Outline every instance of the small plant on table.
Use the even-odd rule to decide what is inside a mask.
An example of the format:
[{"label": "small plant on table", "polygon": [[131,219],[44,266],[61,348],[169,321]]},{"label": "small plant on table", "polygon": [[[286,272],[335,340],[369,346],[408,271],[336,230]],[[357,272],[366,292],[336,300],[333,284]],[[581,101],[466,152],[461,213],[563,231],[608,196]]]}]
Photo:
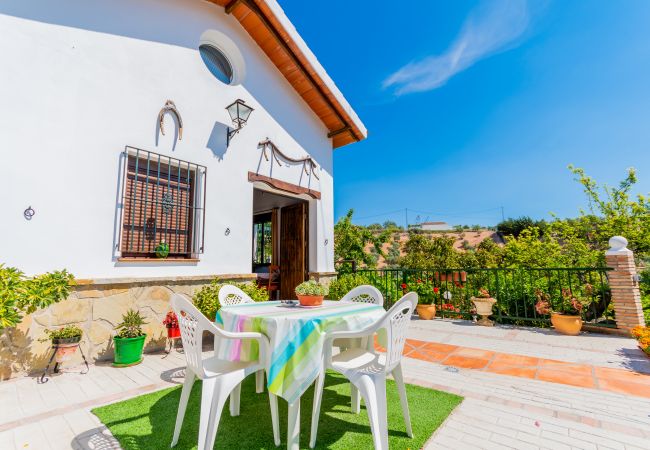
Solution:
[{"label": "small plant on table", "polygon": [[322,304],[324,297],[328,294],[329,290],[328,287],[314,280],[309,280],[300,284],[295,288],[295,292],[302,306],[319,306]]}]

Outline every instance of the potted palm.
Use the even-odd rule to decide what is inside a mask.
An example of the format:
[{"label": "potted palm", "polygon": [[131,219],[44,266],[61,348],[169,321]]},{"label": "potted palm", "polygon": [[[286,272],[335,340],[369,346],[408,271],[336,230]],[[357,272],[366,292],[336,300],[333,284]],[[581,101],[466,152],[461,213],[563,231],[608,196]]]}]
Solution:
[{"label": "potted palm", "polygon": [[495,324],[488,318],[492,313],[492,309],[494,304],[496,303],[496,299],[491,297],[489,291],[485,288],[480,288],[476,296],[472,297],[471,300],[476,308],[476,313],[482,317],[477,323],[483,326],[492,326]]},{"label": "potted palm", "polygon": [[122,318],[122,322],[116,326],[117,335],[113,337],[115,350],[113,367],[124,367],[139,364],[142,360],[142,353],[146,336],[141,327],[146,324],[139,312],[131,309],[124,314]]},{"label": "potted palm", "polygon": [[176,315],[173,311],[169,311],[166,316],[162,323],[166,326],[167,332],[167,338],[176,338],[180,337],[180,330],[178,322],[178,319]]},{"label": "potted palm", "polygon": [[78,348],[83,332],[78,326],[73,325],[69,325],[62,328],[53,330],[44,330],[48,338],[39,339],[40,342],[51,341],[52,346],[56,348],[55,357],[55,362],[59,364],[70,360]]},{"label": "potted palm", "polygon": [[309,280],[300,284],[294,289],[301,306],[313,307],[322,305],[324,297],[329,293],[328,287],[313,280]]},{"label": "potted palm", "polygon": [[553,327],[559,332],[566,335],[578,335],[581,330],[583,322],[581,315],[582,310],[589,300],[593,287],[587,283],[584,287],[584,295],[575,292],[568,288],[561,289],[561,300],[552,306],[550,295],[538,289],[535,293],[537,301],[535,307],[537,313],[543,315],[550,314]]}]

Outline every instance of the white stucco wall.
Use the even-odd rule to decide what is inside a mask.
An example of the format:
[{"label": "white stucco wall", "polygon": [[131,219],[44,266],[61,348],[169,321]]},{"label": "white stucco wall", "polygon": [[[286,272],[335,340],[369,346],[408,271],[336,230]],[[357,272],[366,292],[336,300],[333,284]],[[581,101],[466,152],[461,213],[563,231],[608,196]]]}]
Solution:
[{"label": "white stucco wall", "polygon": [[[0,163],[0,262],[15,266],[31,274],[65,267],[80,278],[199,275],[226,273],[251,273],[252,185],[246,178],[249,170],[268,175],[268,163],[261,158],[259,142],[269,137],[282,151],[294,157],[312,156],[318,162],[320,181],[312,179],[312,187],[322,192],[322,199],[310,203],[310,271],[333,271],[333,202],[332,151],[328,131],[238,23],[218,6],[198,0],[60,0],[4,0],[0,5],[0,145],[2,156]],[[207,166],[207,202],[205,222],[205,251],[197,264],[149,263],[119,263],[114,253],[120,154],[127,145]],[[240,86],[225,86],[212,77],[197,52],[201,35],[211,28],[226,34],[243,54],[247,75]],[[225,107],[239,97],[255,109],[246,126],[225,149],[225,126],[231,123]],[[168,98],[174,101],[184,121],[183,140],[176,140],[172,116],[165,116],[166,137],[157,133],[157,114]],[[302,166],[274,166],[273,177],[300,184]],[[29,205],[37,212],[31,221],[23,219],[23,212]]]}]

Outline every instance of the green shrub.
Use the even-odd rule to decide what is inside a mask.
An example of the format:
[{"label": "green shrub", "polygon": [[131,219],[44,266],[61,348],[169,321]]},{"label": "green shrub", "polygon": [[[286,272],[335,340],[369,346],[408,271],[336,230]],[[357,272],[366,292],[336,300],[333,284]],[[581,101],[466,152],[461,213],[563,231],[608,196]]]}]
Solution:
[{"label": "green shrub", "polygon": [[329,291],[328,287],[314,280],[310,280],[302,283],[298,285],[295,289],[296,295],[313,296],[323,296],[327,295]]},{"label": "green shrub", "polygon": [[45,330],[46,335],[47,333],[47,338],[39,339],[40,342],[51,341],[58,339],[68,339],[78,337],[80,338],[83,334],[83,331],[77,326],[73,325],[69,325],[62,328],[53,330]]},{"label": "green shrub", "polygon": [[357,273],[350,273],[348,274],[341,275],[330,283],[329,290],[328,299],[335,300],[339,300],[347,294],[352,289],[361,285],[372,284],[367,276]]},{"label": "green shrub", "polygon": [[221,306],[219,302],[218,294],[220,290],[224,285],[229,284],[233,285],[239,288],[256,302],[268,300],[269,296],[267,290],[257,286],[257,284],[252,282],[228,283],[215,278],[209,285],[204,286],[194,295],[193,300],[194,305],[210,320],[214,320],[217,312]]},{"label": "green shrub", "polygon": [[147,323],[138,311],[130,309],[122,317],[122,322],[116,326],[117,336],[119,338],[135,338],[144,335],[144,333],[141,327]]},{"label": "green shrub", "polygon": [[64,270],[47,273],[30,278],[25,276],[20,270],[0,264],[0,331],[4,328],[13,327],[19,324],[25,314],[29,314],[69,297],[70,287],[74,280],[73,275]]}]

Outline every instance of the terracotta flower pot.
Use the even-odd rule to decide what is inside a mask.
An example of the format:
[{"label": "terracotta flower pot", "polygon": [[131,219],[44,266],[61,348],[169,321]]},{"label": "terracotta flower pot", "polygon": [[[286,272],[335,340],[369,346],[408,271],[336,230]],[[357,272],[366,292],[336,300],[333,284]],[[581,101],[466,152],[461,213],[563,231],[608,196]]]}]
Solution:
[{"label": "terracotta flower pot", "polygon": [[419,318],[423,320],[431,320],[435,317],[436,313],[436,306],[433,304],[418,304],[416,309],[418,314]]},{"label": "terracotta flower pot", "polygon": [[324,297],[325,296],[319,296],[301,295],[297,295],[299,301],[301,306],[318,306],[322,305]]},{"label": "terracotta flower pot", "polygon": [[551,321],[554,328],[559,332],[566,335],[577,335],[580,333],[583,321],[580,316],[576,315],[567,315],[556,313],[551,313]]}]

